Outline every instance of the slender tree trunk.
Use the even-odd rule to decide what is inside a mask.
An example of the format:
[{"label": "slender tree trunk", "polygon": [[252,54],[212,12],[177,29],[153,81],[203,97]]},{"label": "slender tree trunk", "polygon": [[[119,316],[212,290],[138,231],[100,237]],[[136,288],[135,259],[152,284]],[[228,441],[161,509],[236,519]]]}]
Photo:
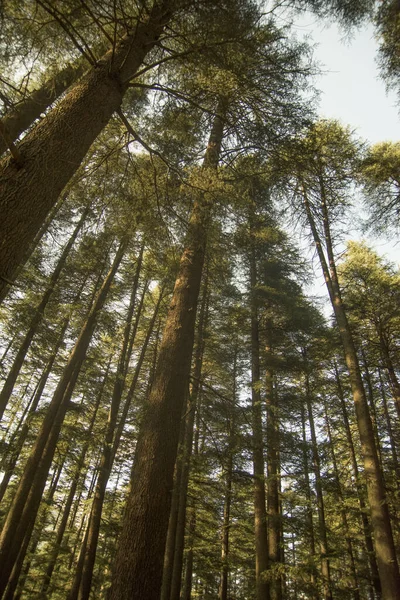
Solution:
[{"label": "slender tree trunk", "polygon": [[29,433],[31,420],[36,411],[43,392],[59,349],[62,342],[69,323],[69,317],[64,322],[62,327],[54,349],[40,378],[29,406],[28,414],[21,426],[17,429],[15,441],[11,439],[10,444],[13,448],[10,457],[4,466],[5,472],[0,487],[0,502],[6,491],[9,482],[13,474],[21,452]]},{"label": "slender tree trunk", "polygon": [[362,362],[364,369],[364,378],[366,385],[367,397],[369,404],[371,420],[373,430],[375,438],[375,441],[378,457],[382,468],[383,463],[382,458],[382,452],[380,442],[380,437],[378,427],[377,417],[374,394],[370,371],[369,370],[367,360],[363,349],[361,349]]},{"label": "slender tree trunk", "polygon": [[28,129],[51,105],[62,94],[82,75],[88,67],[86,63],[81,59],[69,64],[55,75],[44,82],[40,87],[29,94],[1,119],[5,136],[0,136],[0,155],[4,153],[9,147],[9,142],[15,142],[19,135]]},{"label": "slender tree trunk", "polygon": [[319,456],[317,439],[312,408],[311,395],[308,367],[305,348],[302,350],[305,361],[305,388],[312,447],[315,481],[315,488],[317,500],[319,529],[319,535],[321,559],[321,570],[323,586],[323,594],[324,600],[332,600],[332,588],[330,572],[330,562],[328,556],[328,546],[324,504]]},{"label": "slender tree trunk", "polygon": [[393,429],[388,407],[384,384],[381,370],[382,369],[378,368],[380,387],[381,394],[383,407],[385,416],[387,429],[389,437],[392,455],[394,471],[395,471],[397,479],[397,486],[400,486],[400,466],[398,457],[397,446],[395,438],[395,434]]},{"label": "slender tree trunk", "polygon": [[[133,597],[144,597],[148,600],[160,600],[164,552],[169,518],[171,492],[173,485],[173,475],[177,452],[181,417],[184,402],[188,392],[194,337],[196,311],[204,260],[208,225],[211,217],[212,196],[205,191],[195,201],[189,223],[185,246],[160,347],[157,367],[150,395],[147,401],[138,439],[133,470],[134,475],[117,550],[110,600],[129,600]],[[215,180],[223,132],[223,109],[220,104],[215,118],[203,166],[203,176],[208,177],[211,188]]]},{"label": "slender tree trunk", "polygon": [[[117,419],[125,381],[127,360],[126,352],[129,344],[129,332],[125,332],[125,342],[122,349],[114,386],[105,439],[100,463],[99,472],[88,525],[88,531],[78,595],[78,600],[88,600],[90,592],[97,547],[106,488],[111,472],[115,456],[118,446],[114,447],[113,442],[115,438]],[[149,340],[153,331],[162,297],[161,291],[149,326],[144,345],[142,349],[142,360],[135,370],[139,374]],[[127,325],[130,324],[132,310],[129,311]],[[134,303],[135,294],[131,298],[131,309]]]},{"label": "slender tree trunk", "polygon": [[388,507],[381,468],[375,443],[373,430],[356,351],[344,306],[342,300],[337,275],[332,243],[330,233],[327,208],[324,199],[323,189],[321,189],[321,200],[324,217],[323,223],[324,227],[325,243],[328,256],[329,266],[325,258],[324,252],[305,189],[303,187],[305,208],[323,272],[341,338],[346,363],[349,373],[351,387],[355,404],[356,417],[360,437],[369,504],[371,513],[371,521],[374,535],[376,555],[383,596],[383,600],[398,600],[400,596],[400,576],[395,549]]},{"label": "slender tree trunk", "polygon": [[[266,576],[268,565],[267,513],[266,508],[264,455],[264,447],[262,425],[262,406],[260,388],[261,380],[260,361],[259,324],[256,289],[257,283],[257,270],[255,248],[255,242],[251,238],[250,247],[250,275],[251,297],[251,356],[252,406],[252,449],[254,484],[254,518],[256,563],[255,567],[256,589],[256,600],[266,600],[269,596],[269,586]],[[252,237],[256,234],[250,217],[250,233]]]},{"label": "slender tree trunk", "polygon": [[[161,594],[161,600],[170,600],[171,592],[171,583],[172,579],[174,558],[176,533],[179,509],[180,494],[182,475],[182,463],[178,455],[178,459],[175,464],[174,483],[172,494],[168,528],[165,550],[163,568],[163,574]],[[179,447],[181,450],[186,427],[182,427],[179,443]]]},{"label": "slender tree trunk", "polygon": [[55,269],[50,279],[49,284],[43,296],[34,313],[28,330],[17,353],[0,394],[0,420],[2,417],[13,390],[17,378],[33,338],[39,327],[42,321],[45,309],[52,295],[61,273],[66,263],[71,249],[85,221],[88,214],[88,208],[83,211],[82,215],[62,253],[58,261]]},{"label": "slender tree trunk", "polygon": [[311,589],[311,598],[314,600],[319,600],[320,597],[316,580],[315,558],[316,554],[314,526],[312,502],[309,468],[308,445],[306,431],[306,422],[305,409],[302,403],[301,408],[302,434],[303,466],[305,482],[305,491],[307,503],[307,530],[310,537],[309,541],[310,553],[312,559],[310,580],[312,588]]},{"label": "slender tree trunk", "polygon": [[358,578],[353,548],[353,543],[349,528],[346,510],[344,505],[344,501],[336,458],[335,449],[335,445],[332,436],[327,404],[325,397],[324,400],[325,423],[327,429],[328,441],[331,452],[336,489],[337,498],[340,505],[340,510],[343,528],[346,541],[347,552],[349,557],[349,563],[351,575],[352,587],[352,593],[354,600],[360,600],[360,595]]},{"label": "slender tree trunk", "polygon": [[[272,572],[270,578],[270,587],[269,594],[270,600],[282,600],[282,577],[280,572],[274,572],[274,568],[279,567],[281,556],[281,521],[280,506],[279,483],[280,474],[279,469],[279,449],[280,443],[278,409],[277,399],[273,384],[273,373],[271,369],[267,368],[265,377],[266,391],[267,425],[266,431],[267,439],[267,525],[268,547],[268,565]],[[268,354],[271,350],[268,343],[266,350]]]},{"label": "slender tree trunk", "polygon": [[193,548],[195,531],[196,527],[196,513],[195,506],[190,506],[189,509],[188,530],[187,553],[185,567],[185,573],[182,592],[181,600],[191,600],[192,585],[193,575],[193,569],[194,553]]},{"label": "slender tree trunk", "polygon": [[66,96],[18,145],[19,161],[4,159],[0,166],[0,241],[0,288],[14,278],[15,271],[46,216],[67,184],[78,168],[92,144],[107,124],[113,113],[119,109],[130,79],[135,75],[147,55],[153,48],[175,9],[176,0],[155,0],[149,16],[138,23],[133,32],[122,40],[115,48],[111,50],[73,86]]},{"label": "slender tree trunk", "polygon": [[390,385],[391,390],[397,413],[399,420],[400,418],[400,384],[398,380],[388,348],[388,344],[383,335],[381,331],[377,331],[380,339],[380,349],[383,363],[387,371],[389,379]]},{"label": "slender tree trunk", "polygon": [[115,256],[113,264],[97,296],[86,322],[72,351],[62,376],[55,391],[36,441],[26,465],[24,473],[3,527],[0,539],[0,595],[5,588],[10,573],[17,558],[20,545],[29,526],[35,520],[43,491],[56,447],[59,435],[75,384],[95,327],[97,316],[105,301],[110,287],[123,256],[126,245],[125,241],[120,246]]},{"label": "slender tree trunk", "polygon": [[350,453],[352,469],[357,491],[364,536],[366,550],[368,558],[369,568],[371,579],[371,585],[377,598],[381,599],[381,590],[379,574],[371,532],[369,520],[367,514],[367,509],[364,498],[364,491],[360,479],[357,460],[353,440],[343,391],[337,364],[334,365],[336,381],[346,436],[347,441]]},{"label": "slender tree trunk", "polygon": [[232,406],[230,407],[228,419],[228,439],[227,458],[225,470],[225,481],[224,506],[221,541],[221,571],[219,588],[218,593],[218,600],[228,600],[229,551],[231,515],[232,493],[232,480],[234,459],[235,443],[235,406],[237,399],[237,385],[236,387],[237,373],[238,342],[236,341],[233,359],[233,368],[232,377],[233,381],[232,394]]},{"label": "slender tree trunk", "polygon": [[91,436],[104,390],[108,377],[110,363],[109,362],[101,387],[97,396],[96,402],[86,435],[87,437],[82,449],[76,465],[74,474],[72,478],[67,498],[64,506],[61,521],[57,533],[53,549],[50,555],[50,559],[46,569],[40,592],[43,598],[45,598],[48,590],[61,546],[63,538],[67,525],[78,485],[85,462],[87,453],[91,442]]}]

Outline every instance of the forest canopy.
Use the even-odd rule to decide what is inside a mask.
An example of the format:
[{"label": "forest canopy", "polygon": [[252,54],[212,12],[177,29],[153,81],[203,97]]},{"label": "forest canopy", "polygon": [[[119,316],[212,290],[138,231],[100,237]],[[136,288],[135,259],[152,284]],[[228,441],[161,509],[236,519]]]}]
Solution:
[{"label": "forest canopy", "polygon": [[[305,12],[348,31],[372,23],[378,40],[380,73],[388,86],[398,91],[400,6],[397,0],[288,0],[273,2],[250,0],[4,0],[0,4],[0,456],[0,598],[4,600],[302,600],[400,600],[398,501],[400,474],[400,274],[398,268],[361,239],[366,216],[371,231],[397,241],[400,219],[400,145],[396,140],[370,144],[355,133],[351,124],[319,118],[313,43],[295,36],[295,20]],[[325,284],[318,298],[309,293],[317,277]]]}]

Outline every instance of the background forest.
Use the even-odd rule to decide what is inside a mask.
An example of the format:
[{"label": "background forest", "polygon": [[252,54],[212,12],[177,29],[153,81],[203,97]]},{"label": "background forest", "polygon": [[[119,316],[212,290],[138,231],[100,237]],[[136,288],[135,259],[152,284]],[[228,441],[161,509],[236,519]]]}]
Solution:
[{"label": "background forest", "polygon": [[[212,600],[399,600],[400,364],[400,275],[398,269],[362,241],[343,243],[363,202],[370,231],[397,240],[400,214],[400,143],[383,141],[371,146],[340,122],[317,119],[317,70],[309,43],[296,38],[293,22],[307,11],[323,22],[336,22],[347,32],[368,22],[376,28],[381,72],[388,86],[398,90],[400,63],[400,6],[398,0],[101,0],[1,0],[0,5],[0,378],[0,471],[0,597],[4,600]],[[306,293],[316,276],[323,278],[331,310]]]}]

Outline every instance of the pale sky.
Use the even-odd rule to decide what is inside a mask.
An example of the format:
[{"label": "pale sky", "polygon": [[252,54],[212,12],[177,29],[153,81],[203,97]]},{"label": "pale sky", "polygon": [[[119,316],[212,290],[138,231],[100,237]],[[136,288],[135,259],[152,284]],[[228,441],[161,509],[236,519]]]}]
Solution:
[{"label": "pale sky", "polygon": [[373,143],[385,140],[399,141],[400,137],[400,120],[399,116],[400,102],[397,106],[397,96],[393,91],[386,93],[385,85],[379,76],[379,69],[376,62],[377,46],[372,25],[353,32],[350,39],[334,24],[328,27],[311,16],[302,18],[294,28],[299,37],[308,33],[318,46],[315,49],[315,58],[325,73],[316,81],[316,87],[322,91],[320,102],[320,113],[322,117],[340,119],[344,124],[356,128],[359,135]]},{"label": "pale sky", "polygon": [[[373,143],[386,140],[400,141],[400,99],[394,91],[387,92],[385,84],[379,76],[379,68],[376,61],[378,45],[374,37],[374,29],[372,25],[364,27],[347,36],[334,24],[327,26],[311,15],[302,17],[294,28],[299,38],[307,34],[317,45],[314,51],[315,60],[320,64],[323,74],[316,80],[315,85],[321,92],[319,114],[324,118],[335,118],[354,129],[361,138]],[[374,247],[379,254],[384,255],[393,262],[400,264],[400,240],[364,236],[368,244]],[[362,234],[354,229],[349,237],[360,239]]]}]

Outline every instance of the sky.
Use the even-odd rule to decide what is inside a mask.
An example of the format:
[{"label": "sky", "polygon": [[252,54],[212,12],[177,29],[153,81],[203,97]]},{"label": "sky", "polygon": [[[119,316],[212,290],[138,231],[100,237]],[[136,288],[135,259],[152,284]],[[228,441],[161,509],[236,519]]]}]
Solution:
[{"label": "sky", "polygon": [[374,30],[372,25],[353,31],[349,39],[335,24],[328,26],[319,22],[311,16],[302,18],[296,25],[295,29],[299,37],[308,33],[316,44],[314,55],[323,72],[316,82],[316,87],[322,91],[320,102],[320,113],[322,117],[340,119],[344,124],[356,129],[359,135],[373,143],[385,140],[399,141],[400,137],[400,105],[394,91],[386,93],[385,84],[379,77],[379,68],[376,61],[378,46],[374,36]]},{"label": "sky", "polygon": [[[349,125],[361,139],[373,144],[384,140],[400,141],[400,100],[394,91],[387,92],[385,84],[379,76],[379,67],[377,63],[378,45],[374,37],[374,29],[371,25],[352,32],[350,36],[339,29],[336,24],[321,23],[312,15],[304,15],[297,21],[294,28],[299,39],[305,36],[309,36],[309,43],[315,45],[314,57],[322,72],[315,80],[315,86],[320,92],[319,115],[323,118],[337,119],[345,126]],[[355,225],[346,239],[363,239],[381,255],[391,262],[400,265],[400,240],[374,237],[370,234],[361,233],[356,214],[353,220]],[[301,245],[310,258],[314,255],[313,268],[316,278],[307,289],[309,295],[327,299],[325,286],[315,254],[315,247],[309,246],[306,250],[304,239]],[[327,302],[324,309],[327,315],[330,311],[330,306]],[[344,250],[344,246],[339,246],[340,251]]]},{"label": "sky", "polygon": [[[315,80],[315,87],[321,91],[319,110],[320,117],[339,119],[345,126],[349,125],[359,137],[371,143],[389,140],[400,141],[400,99],[394,91],[387,91],[386,86],[380,77],[379,67],[377,63],[378,45],[374,37],[374,29],[372,25],[366,26],[347,35],[334,24],[321,23],[312,15],[307,15],[299,19],[295,26],[296,35],[300,38],[308,34],[310,43],[315,44],[314,57],[323,72]],[[377,252],[398,265],[400,264],[400,240],[375,237],[371,235],[362,235],[358,228],[349,232],[352,239],[365,239]]]}]

